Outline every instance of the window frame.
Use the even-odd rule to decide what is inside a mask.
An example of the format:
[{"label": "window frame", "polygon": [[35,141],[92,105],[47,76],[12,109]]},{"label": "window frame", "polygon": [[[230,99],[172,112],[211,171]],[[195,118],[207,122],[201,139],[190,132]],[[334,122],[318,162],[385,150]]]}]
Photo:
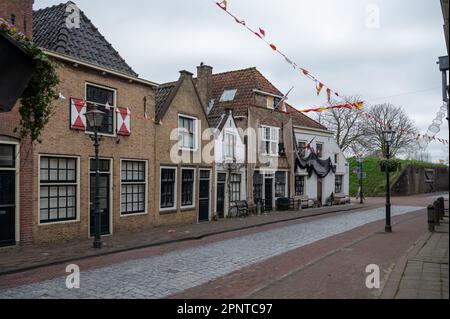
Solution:
[{"label": "window frame", "polygon": [[[199,119],[196,117],[180,113],[177,118],[178,120],[177,124],[178,132],[178,149],[182,151],[186,151],[195,152],[198,150],[198,123]],[[193,146],[192,148],[183,146],[180,144],[180,135],[182,134],[182,130],[185,130],[185,128],[180,128],[180,119],[183,118],[194,121],[193,122]]]},{"label": "window frame", "polygon": [[[45,226],[59,224],[63,224],[76,223],[80,222],[80,204],[81,200],[80,195],[80,167],[81,165],[79,156],[62,155],[48,154],[39,154],[38,159],[38,206],[37,212],[38,218],[38,226]],[[56,220],[42,221],[41,218],[41,187],[47,187],[49,188],[53,186],[55,187],[60,186],[75,186],[75,202],[74,206],[75,210],[75,217]],[[41,180],[41,162],[42,158],[70,159],[75,160],[75,181],[67,181],[66,183],[50,181],[51,180],[44,181],[44,184]],[[49,207],[46,209],[50,209]]]},{"label": "window frame", "polygon": [[[237,90],[238,89],[224,89],[220,98],[219,103],[224,102],[232,102],[236,98]],[[228,93],[228,91],[230,95],[232,94],[232,97],[225,99],[226,94],[224,93]],[[231,92],[234,92],[233,95]]]},{"label": "window frame", "polygon": [[[234,173],[230,174],[230,195],[229,193],[230,198],[230,202],[234,202],[239,201],[241,200],[242,190],[241,191],[242,183],[242,174],[240,173]],[[239,181],[237,181],[233,180],[233,176],[234,178],[235,176],[239,176]],[[234,199],[234,195],[235,195],[238,194],[238,199]],[[237,185],[237,188],[233,188],[236,187]]]},{"label": "window frame", "polygon": [[[177,187],[178,175],[178,171],[177,167],[165,166],[160,166],[159,187],[159,211],[162,212],[173,211],[177,210],[178,204]],[[173,185],[174,183],[173,194],[173,206],[169,207],[162,207],[162,171],[164,170],[172,170],[175,172],[174,176],[174,180]]]},{"label": "window frame", "polygon": [[[318,159],[323,158],[324,152],[324,143],[322,142],[317,142],[316,145],[316,149],[317,157],[320,158]],[[321,151],[319,155],[318,149],[319,151],[319,147],[317,146],[321,145]]]},{"label": "window frame", "polygon": [[[142,215],[147,215],[148,213],[148,160],[136,159],[120,159],[120,201],[119,205],[120,209],[120,217],[126,217]],[[124,185],[144,185],[144,211],[138,212],[124,213],[122,210],[122,194],[123,196],[122,187]],[[144,163],[144,181],[122,181],[122,166],[124,162],[132,162],[130,163],[137,162]]]},{"label": "window frame", "polygon": [[[343,177],[345,176],[341,175],[335,175],[335,190],[334,188],[335,194],[342,193],[343,193]],[[340,190],[341,191],[337,191],[338,187],[339,184]],[[338,180],[340,181],[338,184]]]},{"label": "window frame", "polygon": [[[261,150],[261,155],[265,156],[278,157],[279,155],[280,133],[280,128],[278,127],[269,126],[265,125],[261,125],[261,130],[260,137],[261,141],[260,146],[264,145],[264,149]],[[276,144],[276,151],[273,153],[269,152],[268,154],[267,149],[267,143],[269,143],[269,151],[273,150],[272,149],[272,144]],[[276,140],[272,138],[272,131],[273,129],[276,133]],[[269,129],[270,134],[269,132],[270,137],[268,140],[266,137],[266,130]]]},{"label": "window frame", "polygon": [[[196,168],[182,167],[181,170],[181,174],[180,187],[181,191],[180,196],[181,194],[180,203],[180,208],[184,210],[185,209],[195,209],[196,207],[196,180],[197,182],[196,173]],[[184,187],[183,178],[183,171],[191,171],[193,172],[192,191],[192,204],[190,205],[183,205],[182,199],[183,193],[183,185]]]},{"label": "window frame", "polygon": [[[113,133],[103,133],[99,132],[98,134],[102,136],[112,137],[116,137],[117,135],[117,121],[116,117],[117,105],[117,89],[97,84],[90,82],[85,82],[85,98],[86,104],[92,104],[97,105],[101,107],[105,107],[107,105],[94,102],[91,102],[87,100],[87,94],[88,86],[95,87],[113,92],[114,97],[114,101],[113,105],[109,105],[112,109],[112,129]],[[94,133],[95,132],[89,131],[89,126],[87,122],[86,123],[86,131],[85,129],[86,134],[93,135]],[[87,107],[85,111],[88,111]]]},{"label": "window frame", "polygon": [[[294,188],[295,186],[295,196],[304,196],[306,191],[306,177],[305,175],[301,175],[297,174],[296,176],[295,174]],[[303,180],[303,182],[301,186],[299,186],[297,183],[300,181],[298,180]],[[298,191],[298,189],[301,187],[302,191],[300,194]]]},{"label": "window frame", "polygon": [[[236,158],[237,141],[237,137],[236,134],[228,130],[225,130],[224,133],[224,157],[227,161],[227,159],[235,160]],[[228,154],[229,146],[227,137],[232,137],[232,141],[231,145],[232,147],[232,154],[231,156]]]},{"label": "window frame", "polygon": [[[287,171],[276,171],[274,175],[274,198],[283,198],[287,197],[288,193],[288,176]],[[277,191],[277,187],[280,185],[284,185],[284,195],[280,197],[278,196]],[[283,174],[284,176],[284,184],[278,183],[277,180],[277,175],[280,175],[278,174]]]}]

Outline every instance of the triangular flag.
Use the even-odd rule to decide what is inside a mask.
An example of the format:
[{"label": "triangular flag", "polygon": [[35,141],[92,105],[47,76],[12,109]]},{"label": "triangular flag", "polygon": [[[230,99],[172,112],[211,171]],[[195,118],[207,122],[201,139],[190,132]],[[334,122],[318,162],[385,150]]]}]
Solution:
[{"label": "triangular flag", "polygon": [[306,76],[310,75],[309,74],[309,72],[307,70],[303,69],[302,70],[303,74]]},{"label": "triangular flag", "polygon": [[319,83],[316,89],[317,89],[317,95],[319,96],[324,86],[324,83],[323,85],[320,81]]},{"label": "triangular flag", "polygon": [[266,34],[265,30],[264,30],[260,28],[259,29],[260,34],[264,37],[266,36]]},{"label": "triangular flag", "polygon": [[270,46],[275,52],[277,49],[277,48],[274,44],[270,44]]},{"label": "triangular flag", "polygon": [[216,3],[219,7],[226,11],[227,9],[227,0],[223,0],[223,1],[219,3],[219,2]]},{"label": "triangular flag", "polygon": [[328,103],[332,102],[331,101],[331,91],[328,87],[327,90],[327,95]]}]

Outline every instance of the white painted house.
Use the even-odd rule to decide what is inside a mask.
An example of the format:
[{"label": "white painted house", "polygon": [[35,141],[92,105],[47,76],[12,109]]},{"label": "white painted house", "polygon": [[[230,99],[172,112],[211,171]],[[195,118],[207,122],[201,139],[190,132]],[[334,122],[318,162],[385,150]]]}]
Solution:
[{"label": "white painted house", "polygon": [[217,129],[215,141],[215,169],[216,173],[215,184],[215,192],[216,204],[215,208],[217,217],[222,218],[227,217],[233,202],[247,199],[246,192],[246,147],[244,143],[244,138],[241,130],[236,125],[232,112],[229,111],[224,113],[219,117],[214,119],[210,118],[211,125]]},{"label": "white painted house", "polygon": [[316,199],[325,205],[331,194],[342,194],[349,195],[349,165],[343,153],[337,143],[332,132],[326,130],[314,129],[310,127],[306,128],[298,126],[294,126],[294,132],[296,139],[298,151],[304,152],[304,158],[308,158],[312,150],[307,148],[308,144],[318,155],[319,160],[325,161],[330,159],[332,165],[335,165],[335,169],[329,170],[328,174],[321,179],[313,169],[310,175],[308,170],[297,167],[295,173],[295,195],[307,195],[309,198]]}]

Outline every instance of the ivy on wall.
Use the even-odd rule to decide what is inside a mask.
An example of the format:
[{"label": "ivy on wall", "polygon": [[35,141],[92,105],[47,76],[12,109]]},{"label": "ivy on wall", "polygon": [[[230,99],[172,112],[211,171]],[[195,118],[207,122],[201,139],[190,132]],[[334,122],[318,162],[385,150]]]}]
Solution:
[{"label": "ivy on wall", "polygon": [[16,130],[20,132],[21,137],[24,138],[29,136],[32,142],[38,141],[44,128],[48,122],[52,113],[52,101],[58,99],[57,86],[59,82],[55,63],[51,61],[45,53],[27,37],[18,31],[16,27],[9,25],[5,20],[0,20],[0,32],[12,38],[21,45],[21,46],[36,62],[36,68],[28,85],[21,97],[21,104],[19,110],[21,116],[20,125]]}]

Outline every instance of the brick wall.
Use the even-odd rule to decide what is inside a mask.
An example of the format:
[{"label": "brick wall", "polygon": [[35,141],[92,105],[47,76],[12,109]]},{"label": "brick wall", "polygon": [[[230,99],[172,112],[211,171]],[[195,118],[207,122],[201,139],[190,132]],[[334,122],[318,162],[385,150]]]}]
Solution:
[{"label": "brick wall", "polygon": [[[107,75],[101,75],[99,71],[95,71],[81,66],[75,68],[73,65],[59,62],[58,72],[60,79],[59,91],[68,99],[60,99],[54,102],[54,113],[42,135],[42,143],[35,147],[34,157],[33,186],[36,190],[32,200],[34,211],[32,221],[33,239],[34,243],[59,242],[76,238],[89,238],[89,159],[95,156],[93,144],[88,134],[82,131],[75,131],[70,129],[70,97],[85,99],[85,86],[87,82],[103,86],[117,90],[117,107],[128,107],[131,111],[131,136],[113,137],[103,137],[100,143],[100,158],[112,159],[112,205],[111,209],[112,227],[112,233],[148,228],[154,224],[155,217],[153,212],[154,198],[154,136],[155,124],[144,117],[144,97],[147,97],[147,111],[150,116],[155,113],[155,97],[154,89],[146,85]],[[50,224],[39,224],[39,214],[38,210],[39,196],[38,190],[39,184],[39,173],[38,164],[40,155],[57,155],[78,157],[80,162],[80,202],[79,221]],[[120,198],[121,186],[120,181],[121,163],[122,159],[137,160],[146,160],[148,164],[147,178],[148,182],[147,201],[147,214],[127,216],[120,216]]]},{"label": "brick wall", "polygon": [[10,23],[14,23],[13,19],[15,20],[15,24],[19,30],[31,38],[32,36],[33,12],[33,6],[34,0],[2,0],[0,3],[0,17],[6,20]]},{"label": "brick wall", "polygon": [[[198,131],[200,132],[209,127],[206,117],[196,93],[191,74],[186,73],[181,76],[183,82],[164,117],[162,120],[162,125],[157,125],[155,139],[156,140],[155,147],[155,202],[154,209],[156,216],[156,224],[160,225],[190,223],[197,223],[198,210],[199,169],[202,168],[212,169],[211,174],[211,189],[213,189],[214,176],[213,163],[207,163],[203,161],[196,164],[181,164],[173,163],[169,153],[177,142],[178,115],[181,114],[192,116],[200,120],[201,126]],[[172,166],[177,168],[177,208],[172,211],[168,211],[160,213],[160,166]],[[180,209],[181,195],[181,167],[192,168],[196,169],[195,201],[196,207],[193,209],[184,210]],[[210,141],[202,141],[202,145],[197,152],[192,152],[191,155],[196,158],[201,158],[201,153],[203,149]],[[213,192],[212,190],[210,195],[211,215],[214,210],[213,207],[214,203]],[[170,141],[170,137],[175,128],[175,140]]]}]

